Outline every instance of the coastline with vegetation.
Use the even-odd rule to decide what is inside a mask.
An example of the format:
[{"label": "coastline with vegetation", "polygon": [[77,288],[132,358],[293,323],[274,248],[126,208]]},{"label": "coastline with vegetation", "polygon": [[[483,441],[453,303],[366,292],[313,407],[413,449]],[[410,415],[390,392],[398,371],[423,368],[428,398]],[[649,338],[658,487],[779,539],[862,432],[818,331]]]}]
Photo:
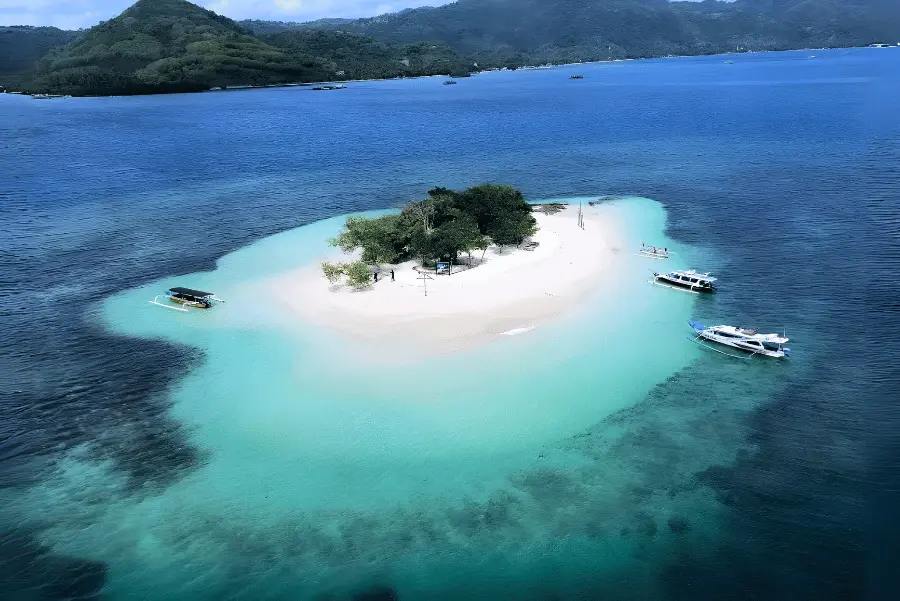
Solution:
[{"label": "coastline with vegetation", "polygon": [[375,218],[349,217],[343,230],[329,242],[335,250],[320,262],[271,279],[264,286],[285,311],[305,322],[369,342],[378,341],[376,355],[389,348],[391,357],[410,357],[433,353],[455,352],[507,336],[524,334],[572,309],[598,289],[615,281],[614,273],[622,266],[619,214],[615,203],[593,206],[556,203],[529,205],[518,191],[508,186],[482,185],[459,192],[436,187],[423,201],[411,203],[398,213]]},{"label": "coastline with vegetation", "polygon": [[[853,6],[836,5],[826,0],[805,0],[803,12],[793,11],[789,1],[783,6],[751,0],[733,2],[669,3],[646,0],[617,0],[608,6],[590,3],[574,6],[565,0],[530,0],[522,5],[498,7],[466,0],[435,8],[414,9],[370,19],[327,19],[306,23],[244,20],[237,22],[183,0],[139,0],[120,15],[81,32],[48,27],[0,26],[0,90],[48,95],[97,96],[160,94],[428,76],[462,77],[482,71],[647,58],[872,45],[882,42],[897,43],[900,33],[900,4],[878,5],[883,0],[861,0]],[[546,14],[541,29],[533,29],[534,14]]]}]

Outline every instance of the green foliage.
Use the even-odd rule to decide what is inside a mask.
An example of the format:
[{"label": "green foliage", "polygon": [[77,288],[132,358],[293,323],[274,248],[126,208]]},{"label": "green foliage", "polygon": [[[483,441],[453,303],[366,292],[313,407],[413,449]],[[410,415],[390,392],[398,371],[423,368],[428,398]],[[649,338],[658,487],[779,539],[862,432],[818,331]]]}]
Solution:
[{"label": "green foliage", "polygon": [[40,60],[36,79],[30,87],[35,91],[81,95],[136,94],[196,91],[231,85],[257,85],[320,80],[328,77],[327,64],[314,58],[287,52],[264,43],[230,20],[183,0],[140,0],[120,15],[91,29],[69,44],[52,51]]},{"label": "green foliage", "polygon": [[482,247],[485,237],[479,229],[476,220],[470,215],[461,214],[438,227],[435,231],[432,254],[439,258],[457,259],[460,252],[470,253],[477,248]]},{"label": "green foliage", "polygon": [[347,264],[344,268],[344,272],[347,278],[346,282],[349,286],[357,289],[369,286],[372,282],[372,274],[367,264],[361,260]]},{"label": "green foliage", "polygon": [[407,205],[400,214],[373,219],[354,217],[348,218],[345,229],[329,243],[348,253],[362,249],[362,261],[369,264],[395,263],[412,258],[422,259],[423,264],[436,259],[456,261],[460,253],[470,253],[476,249],[486,250],[492,240],[498,244],[518,244],[536,231],[536,222],[520,192],[508,186],[486,184],[458,192],[443,188],[436,188],[430,191],[427,198]]},{"label": "green foliage", "polygon": [[38,59],[54,48],[68,43],[78,36],[78,32],[61,30],[54,27],[0,26],[0,86],[4,87],[9,90],[15,90],[28,80],[36,67]]},{"label": "green foliage", "polygon": [[581,0],[461,0],[434,8],[422,8],[350,22],[316,24],[321,28],[358,33],[391,43],[443,42],[462,55],[473,58],[482,67],[500,67],[675,55],[693,55],[744,50],[780,50],[794,48],[867,45],[875,41],[895,42],[900,39],[900,3],[895,0],[737,0],[733,2],[669,2],[665,0],[607,0],[588,2]]},{"label": "green foliage", "polygon": [[337,31],[292,28],[260,35],[261,39],[271,45],[296,54],[315,56],[327,62],[332,79],[361,79],[386,78],[443,74],[466,75],[475,68],[472,61],[459,56],[444,44],[423,43],[400,45],[378,41],[360,34]]},{"label": "green foliage", "polygon": [[325,262],[321,263],[323,274],[332,284],[338,283],[344,277],[344,283],[349,286],[357,289],[371,285],[372,274],[367,264],[363,261],[356,261],[349,263],[333,263]]},{"label": "green foliage", "polygon": [[336,263],[322,262],[321,266],[324,276],[333,284],[337,283],[345,273],[346,267],[344,263]]},{"label": "green foliage", "polygon": [[401,253],[398,249],[403,246],[403,239],[398,227],[400,220],[399,216],[386,216],[378,219],[357,217],[349,217],[346,222],[345,227],[338,237],[328,241],[334,246],[340,247],[344,252],[351,252],[362,247],[363,252],[361,259],[365,264],[395,263],[400,259]]},{"label": "green foliage", "polygon": [[502,186],[490,184],[484,184],[469,189],[456,195],[455,204],[462,211],[474,217],[481,232],[492,239],[498,245],[518,244],[536,231],[536,222],[531,212],[531,207],[527,204],[519,191],[509,186]]}]

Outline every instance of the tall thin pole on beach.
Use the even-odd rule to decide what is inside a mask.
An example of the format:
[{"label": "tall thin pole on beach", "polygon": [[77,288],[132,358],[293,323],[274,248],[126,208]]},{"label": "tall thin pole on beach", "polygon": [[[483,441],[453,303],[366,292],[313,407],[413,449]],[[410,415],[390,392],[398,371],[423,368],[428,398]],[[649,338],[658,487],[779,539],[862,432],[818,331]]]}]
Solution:
[{"label": "tall thin pole on beach", "polygon": [[427,281],[428,279],[432,279],[431,276],[426,273],[422,272],[421,272],[419,277],[423,280],[424,292],[424,293],[427,298]]}]

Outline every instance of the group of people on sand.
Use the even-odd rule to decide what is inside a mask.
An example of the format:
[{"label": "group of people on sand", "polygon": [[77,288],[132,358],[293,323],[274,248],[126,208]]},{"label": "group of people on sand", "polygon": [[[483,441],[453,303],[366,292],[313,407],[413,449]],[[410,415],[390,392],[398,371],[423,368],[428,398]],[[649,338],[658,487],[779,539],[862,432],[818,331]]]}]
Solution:
[{"label": "group of people on sand", "polygon": [[653,254],[668,254],[668,250],[664,247],[661,251],[658,247],[652,246],[647,246],[642,241],[642,250],[649,252]]},{"label": "group of people on sand", "polygon": [[[378,271],[374,271],[373,274],[373,278],[375,283],[376,282],[377,284],[378,280],[379,272]],[[390,272],[391,281],[395,281],[395,273],[393,269],[391,269]]]}]

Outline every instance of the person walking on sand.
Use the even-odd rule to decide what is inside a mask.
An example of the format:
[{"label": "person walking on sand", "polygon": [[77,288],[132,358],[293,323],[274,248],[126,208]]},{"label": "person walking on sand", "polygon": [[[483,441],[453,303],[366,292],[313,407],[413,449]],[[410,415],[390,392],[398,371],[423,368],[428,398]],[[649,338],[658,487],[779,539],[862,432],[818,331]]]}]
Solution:
[{"label": "person walking on sand", "polygon": [[390,273],[391,273],[391,281],[395,281],[395,274],[393,268]]},{"label": "person walking on sand", "polygon": [[374,272],[373,274],[374,282],[376,282],[377,284],[378,278],[378,272]]}]

